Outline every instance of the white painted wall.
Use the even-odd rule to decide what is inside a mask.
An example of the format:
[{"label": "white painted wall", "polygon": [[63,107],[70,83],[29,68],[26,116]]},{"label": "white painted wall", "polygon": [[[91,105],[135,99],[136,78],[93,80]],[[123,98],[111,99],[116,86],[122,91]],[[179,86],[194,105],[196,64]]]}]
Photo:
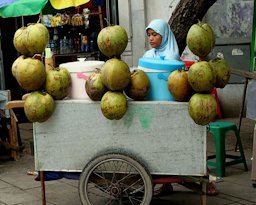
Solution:
[{"label": "white painted wall", "polygon": [[118,7],[119,15],[119,24],[125,28],[128,34],[128,45],[125,51],[122,55],[122,59],[131,67],[132,67],[137,64],[138,59],[138,55],[139,56],[143,55],[145,46],[145,37],[144,33],[145,23],[145,13],[144,0],[126,0],[128,1],[119,0],[118,3],[119,9]]},{"label": "white painted wall", "polygon": [[158,18],[159,18],[163,19],[167,21],[170,19],[171,15],[179,1],[180,0],[145,0],[146,14],[146,21],[147,25],[151,20]]}]

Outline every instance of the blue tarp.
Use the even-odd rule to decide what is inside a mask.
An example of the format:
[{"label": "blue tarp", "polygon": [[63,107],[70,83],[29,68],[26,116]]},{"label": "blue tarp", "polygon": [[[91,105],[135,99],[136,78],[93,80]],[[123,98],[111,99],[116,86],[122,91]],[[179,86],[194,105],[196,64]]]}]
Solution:
[{"label": "blue tarp", "polygon": [[[80,172],[62,172],[48,171],[44,171],[44,180],[47,181],[58,180],[64,178],[68,179],[79,180],[80,176]],[[36,181],[40,181],[40,175],[37,175],[35,179]]]},{"label": "blue tarp", "polygon": [[0,3],[0,8],[8,5],[18,0],[1,0]]}]

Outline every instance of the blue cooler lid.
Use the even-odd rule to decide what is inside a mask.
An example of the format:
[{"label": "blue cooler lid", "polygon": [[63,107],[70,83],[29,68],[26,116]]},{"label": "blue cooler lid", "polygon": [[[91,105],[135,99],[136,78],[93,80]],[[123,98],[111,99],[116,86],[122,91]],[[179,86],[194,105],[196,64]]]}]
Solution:
[{"label": "blue cooler lid", "polygon": [[172,71],[176,70],[185,66],[185,63],[179,60],[160,59],[148,58],[140,58],[138,64],[140,66],[146,68],[154,69],[159,70],[165,70]]}]

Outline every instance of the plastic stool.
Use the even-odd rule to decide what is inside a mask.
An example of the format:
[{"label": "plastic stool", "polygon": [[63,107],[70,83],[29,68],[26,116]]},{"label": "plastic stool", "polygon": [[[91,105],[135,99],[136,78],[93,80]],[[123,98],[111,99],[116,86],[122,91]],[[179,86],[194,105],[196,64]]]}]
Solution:
[{"label": "plastic stool", "polygon": [[[208,156],[207,165],[211,166],[216,168],[216,176],[219,177],[224,177],[225,175],[225,167],[230,166],[236,164],[243,163],[245,171],[249,170],[248,169],[245,158],[241,141],[236,124],[235,123],[227,122],[213,122],[208,124],[209,128],[209,132],[213,134],[215,145],[216,152],[215,155]],[[225,146],[225,142],[226,134],[229,131],[233,131],[235,134],[238,145],[238,147],[240,152],[240,156],[226,154]],[[215,161],[210,160],[215,158]],[[228,159],[232,159],[228,161],[225,160]]]}]

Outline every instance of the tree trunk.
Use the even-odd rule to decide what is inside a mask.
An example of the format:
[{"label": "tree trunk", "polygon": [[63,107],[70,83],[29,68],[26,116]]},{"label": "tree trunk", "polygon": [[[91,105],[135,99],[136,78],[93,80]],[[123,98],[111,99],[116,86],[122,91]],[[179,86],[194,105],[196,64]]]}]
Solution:
[{"label": "tree trunk", "polygon": [[208,10],[217,0],[180,0],[179,4],[177,6],[172,14],[171,18],[170,18],[169,22],[168,22],[176,38],[179,48],[181,54],[186,46],[186,39],[187,33],[190,27],[194,24],[198,22],[198,20],[202,20]]}]

